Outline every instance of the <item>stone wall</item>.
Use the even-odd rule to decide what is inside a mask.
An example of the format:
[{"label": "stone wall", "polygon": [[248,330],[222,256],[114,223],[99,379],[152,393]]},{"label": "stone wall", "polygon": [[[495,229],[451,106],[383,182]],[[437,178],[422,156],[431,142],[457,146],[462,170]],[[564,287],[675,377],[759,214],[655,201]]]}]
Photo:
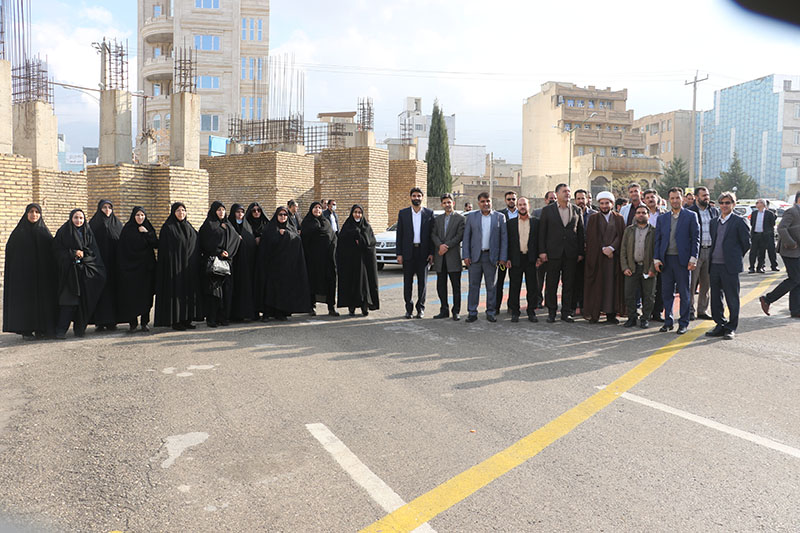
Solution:
[{"label": "stone wall", "polygon": [[319,169],[318,195],[326,199],[334,198],[337,202],[339,215],[342,221],[347,217],[353,204],[359,204],[364,208],[366,216],[376,233],[384,231],[390,223],[388,214],[389,192],[389,162],[387,150],[371,147],[357,147],[340,149],[326,149],[322,151],[317,162]]},{"label": "stone wall", "polygon": [[314,156],[286,152],[271,151],[265,152],[201,158],[201,168],[207,170],[209,178],[209,200],[220,201],[228,208],[234,203],[246,205],[257,200],[270,218],[279,205],[285,206],[288,199],[294,199],[300,203],[299,215],[304,216],[310,203],[318,198],[315,189],[315,173]]},{"label": "stone wall", "polygon": [[[389,224],[396,222],[399,210],[410,206],[410,190],[414,187],[420,188],[427,198],[427,166],[425,162],[414,160],[389,160],[389,187],[388,214]],[[429,204],[423,201],[423,205],[435,205],[437,209],[441,208],[440,200],[431,198]]]},{"label": "stone wall", "polygon": [[[31,160],[20,156],[8,155],[0,155],[0,201],[6,211],[6,215],[0,219],[0,283],[4,275],[5,255],[5,247],[11,233],[24,213],[26,205],[32,202],[32,183]],[[50,215],[45,211],[45,220],[51,230],[55,231],[54,224],[59,220],[46,215]]]}]

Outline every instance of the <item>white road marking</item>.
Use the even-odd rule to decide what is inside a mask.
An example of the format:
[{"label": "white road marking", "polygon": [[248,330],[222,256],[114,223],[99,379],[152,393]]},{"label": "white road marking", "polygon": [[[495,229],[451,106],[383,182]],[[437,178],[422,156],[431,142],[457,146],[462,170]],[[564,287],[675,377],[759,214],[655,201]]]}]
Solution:
[{"label": "white road marking", "polygon": [[186,370],[210,370],[214,369],[217,365],[211,364],[213,365],[189,365]]},{"label": "white road marking", "polygon": [[177,378],[178,377],[188,377],[193,376],[193,373],[189,372],[182,372],[175,374]]},{"label": "white road marking", "polygon": [[162,468],[169,468],[182,453],[187,449],[205,442],[208,438],[210,434],[203,432],[192,432],[188,434],[168,436],[165,440],[165,447],[169,457],[161,463]]},{"label": "white road marking", "polygon": [[174,374],[177,369],[174,367],[169,367],[162,370],[163,375],[164,374]]},{"label": "white road marking", "polygon": [[[353,454],[354,453],[323,424],[319,423],[305,424],[310,433],[317,439],[336,461],[350,476],[359,485],[369,494],[371,498],[383,508],[385,512],[390,513],[405,505],[405,501]],[[426,523],[418,527],[413,531],[418,532],[436,533],[434,529]]]},{"label": "white road marking", "polygon": [[621,397],[628,400],[674,415],[724,433],[734,436],[753,443],[794,457],[800,459],[800,449],[792,447],[771,439],[749,432],[732,427],[701,416],[697,415],[654,401],[629,393],[623,393]]}]

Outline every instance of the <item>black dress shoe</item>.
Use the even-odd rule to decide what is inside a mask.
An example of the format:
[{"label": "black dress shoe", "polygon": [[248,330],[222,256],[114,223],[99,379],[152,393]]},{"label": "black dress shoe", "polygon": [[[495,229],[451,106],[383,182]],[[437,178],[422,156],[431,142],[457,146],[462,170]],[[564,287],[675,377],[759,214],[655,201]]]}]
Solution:
[{"label": "black dress shoe", "polygon": [[442,319],[447,318],[449,317],[449,313],[443,312],[441,312],[436,315],[432,317],[435,319]]},{"label": "black dress shoe", "polygon": [[494,323],[498,321],[494,315],[487,315],[487,319],[488,321]]},{"label": "black dress shoe", "polygon": [[725,340],[733,340],[735,337],[735,333],[732,331],[725,331],[723,338]]},{"label": "black dress shoe", "polygon": [[780,271],[780,268],[776,266],[772,266],[774,267],[771,267],[771,271],[776,272]]},{"label": "black dress shoe", "polygon": [[[348,315],[349,316],[353,317],[356,316],[355,310],[354,309],[350,309]],[[411,318],[410,316],[406,316],[406,318]]]},{"label": "black dress shoe", "polygon": [[[406,312],[404,316],[405,319],[410,319],[412,318],[412,314],[410,312]],[[354,315],[354,312],[351,312],[351,315]]]},{"label": "black dress shoe", "polygon": [[712,317],[705,313],[701,313],[697,314],[697,316],[698,319],[708,320],[712,320]]},{"label": "black dress shoe", "polygon": [[452,318],[453,321],[460,321],[460,317],[458,313],[453,313]]},{"label": "black dress shoe", "polygon": [[725,334],[725,330],[724,329],[719,327],[715,327],[714,329],[710,330],[705,333],[705,336],[710,337],[720,337],[724,335]]},{"label": "black dress shoe", "polygon": [[[607,317],[606,322],[606,323],[614,325],[619,324],[619,320],[615,317]],[[635,324],[635,320],[634,318],[634,322]]]},{"label": "black dress shoe", "polygon": [[511,322],[516,323],[520,322],[519,321],[519,314],[512,314],[511,321]]},{"label": "black dress shoe", "polygon": [[679,326],[678,331],[677,329],[676,334],[681,335],[685,334],[688,330],[689,329],[685,326]]},{"label": "black dress shoe", "polygon": [[415,319],[422,319],[424,316],[424,311],[418,311],[414,316]]},{"label": "black dress shoe", "polygon": [[671,331],[674,327],[673,325],[667,326],[668,325],[663,325],[659,330],[659,332],[666,332]]},{"label": "black dress shoe", "polygon": [[328,311],[328,315],[331,316],[337,317],[340,316],[340,313],[333,309],[332,309]]},{"label": "black dress shoe", "polygon": [[646,329],[649,328],[649,321],[643,318],[642,318],[639,323],[639,327],[642,329]]},{"label": "black dress shoe", "polygon": [[757,272],[761,274],[765,274],[766,272],[764,267],[762,267],[757,269]]},{"label": "black dress shoe", "polygon": [[528,320],[533,323],[538,323],[538,319],[535,314],[531,314],[533,315],[528,315]]},{"label": "black dress shoe", "polygon": [[753,274],[755,273],[755,269],[753,268],[749,268],[748,271],[749,274]]},{"label": "black dress shoe", "polygon": [[556,320],[555,316],[551,315],[550,314],[546,320],[547,323],[555,323],[556,321]]},{"label": "black dress shoe", "polygon": [[466,320],[467,323],[471,323],[477,321],[477,315],[469,315]]},{"label": "black dress shoe", "polygon": [[635,326],[637,322],[637,317],[631,317],[624,323],[623,327],[629,328]]},{"label": "black dress shoe", "polygon": [[575,322],[574,318],[568,315],[562,315],[560,320],[568,323],[573,323]]},{"label": "black dress shoe", "polygon": [[215,328],[219,326],[218,325],[216,322],[208,321],[207,322],[207,326],[211,328]]}]

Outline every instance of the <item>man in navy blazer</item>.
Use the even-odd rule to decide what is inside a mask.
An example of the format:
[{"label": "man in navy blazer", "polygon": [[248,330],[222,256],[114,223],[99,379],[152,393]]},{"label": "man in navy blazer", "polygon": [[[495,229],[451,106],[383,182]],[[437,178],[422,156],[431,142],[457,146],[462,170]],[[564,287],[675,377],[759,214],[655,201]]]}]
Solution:
[{"label": "man in navy blazer", "polygon": [[689,323],[690,305],[690,274],[696,267],[700,243],[700,228],[697,216],[692,212],[683,208],[683,192],[679,187],[673,187],[669,192],[670,211],[659,216],[657,220],[654,259],[656,270],[662,273],[662,295],[664,306],[664,325],[660,328],[661,332],[671,331],[673,327],[673,311],[674,295],[676,288],[680,297],[680,315],[677,333],[681,335],[687,332]]},{"label": "man in navy blazer", "polygon": [[[710,337],[722,337],[727,340],[733,340],[738,324],[740,301],[740,288],[739,275],[743,270],[743,259],[751,245],[749,226],[744,218],[732,212],[736,201],[734,192],[723,192],[717,200],[722,212],[719,218],[712,220],[711,225],[712,242],[710,259],[711,299],[712,317],[716,324],[714,329],[705,333]],[[729,310],[729,316],[727,321],[724,316],[723,293]]]},{"label": "man in navy blazer", "polygon": [[433,260],[433,249],[431,237],[434,216],[432,210],[422,206],[423,193],[420,188],[415,187],[410,190],[411,206],[399,211],[396,232],[397,260],[403,269],[404,279],[404,295],[406,311],[405,318],[410,319],[414,308],[412,297],[413,279],[416,275],[418,287],[415,318],[423,318],[426,296],[427,273],[429,266]]},{"label": "man in navy blazer", "polygon": [[462,257],[468,268],[469,285],[467,322],[477,321],[477,312],[480,296],[481,277],[485,280],[486,294],[486,314],[488,322],[496,322],[496,282],[498,265],[508,261],[508,247],[506,219],[503,214],[492,210],[491,199],[488,192],[481,192],[477,198],[481,210],[470,212],[466,218],[464,237],[462,243]]}]

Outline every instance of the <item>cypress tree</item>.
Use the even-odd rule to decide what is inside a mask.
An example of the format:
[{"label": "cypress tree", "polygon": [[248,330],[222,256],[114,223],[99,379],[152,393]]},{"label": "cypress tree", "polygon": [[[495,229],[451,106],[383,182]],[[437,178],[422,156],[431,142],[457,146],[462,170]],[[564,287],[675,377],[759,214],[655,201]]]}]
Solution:
[{"label": "cypress tree", "polygon": [[425,159],[427,164],[427,187],[429,196],[438,197],[447,192],[451,192],[452,186],[452,178],[450,166],[449,147],[447,132],[442,111],[437,99],[434,104],[427,151]]}]

